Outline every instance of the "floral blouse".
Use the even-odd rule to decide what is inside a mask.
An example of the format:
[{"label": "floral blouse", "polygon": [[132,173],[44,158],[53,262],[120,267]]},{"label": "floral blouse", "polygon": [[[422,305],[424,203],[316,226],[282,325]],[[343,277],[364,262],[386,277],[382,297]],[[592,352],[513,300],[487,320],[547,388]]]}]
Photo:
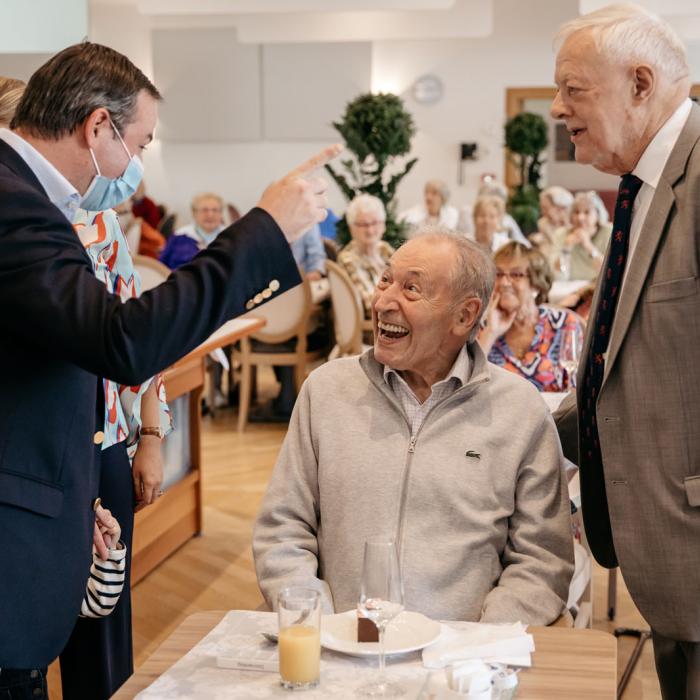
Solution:
[{"label": "floral blouse", "polygon": [[[103,282],[109,291],[120,296],[122,302],[141,294],[140,279],[135,270],[125,237],[121,229],[116,213],[111,210],[100,212],[89,212],[78,210],[72,223],[93,264],[96,277]],[[108,379],[103,379],[106,408],[105,413],[103,450],[125,440],[129,457],[133,458],[137,448],[141,421],[141,398],[155,380],[159,406],[159,423],[164,435],[172,431],[172,419],[166,400],[164,385],[161,376],[157,376],[137,386],[125,386]]]},{"label": "floral blouse", "polygon": [[539,318],[536,324],[534,337],[528,349],[522,358],[517,357],[510,349],[504,336],[499,337],[493,345],[488,356],[489,361],[508,370],[519,374],[532,383],[542,392],[558,392],[567,391],[570,387],[570,379],[564,369],[559,363],[560,350],[565,331],[574,330],[578,337],[579,347],[582,347],[584,328],[582,321],[576,314],[568,309],[558,308],[543,305],[539,307]]}]

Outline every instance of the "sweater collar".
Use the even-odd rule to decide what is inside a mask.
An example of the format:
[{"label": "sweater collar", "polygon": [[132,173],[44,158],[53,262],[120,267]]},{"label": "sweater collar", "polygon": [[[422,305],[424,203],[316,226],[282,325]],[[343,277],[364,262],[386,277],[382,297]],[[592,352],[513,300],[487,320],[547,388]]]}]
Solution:
[{"label": "sweater collar", "polygon": [[[470,341],[465,347],[469,357],[469,374],[460,391],[473,387],[490,379],[489,365],[486,356],[477,341]],[[372,347],[360,357],[360,364],[370,380],[384,393],[389,392],[393,397],[393,393],[384,379],[385,366],[377,361],[374,356],[374,351]]]}]

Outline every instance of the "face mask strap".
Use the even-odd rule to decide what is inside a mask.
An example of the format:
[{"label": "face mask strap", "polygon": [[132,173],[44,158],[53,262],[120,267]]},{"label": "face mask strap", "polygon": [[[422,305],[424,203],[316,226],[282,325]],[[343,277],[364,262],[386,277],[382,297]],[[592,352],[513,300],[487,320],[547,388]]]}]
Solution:
[{"label": "face mask strap", "polygon": [[102,175],[92,148],[89,149],[89,150],[95,169],[98,176]]},{"label": "face mask strap", "polygon": [[130,159],[133,157],[125,143],[119,131],[110,117],[109,116],[110,123],[120,141],[120,142]]}]

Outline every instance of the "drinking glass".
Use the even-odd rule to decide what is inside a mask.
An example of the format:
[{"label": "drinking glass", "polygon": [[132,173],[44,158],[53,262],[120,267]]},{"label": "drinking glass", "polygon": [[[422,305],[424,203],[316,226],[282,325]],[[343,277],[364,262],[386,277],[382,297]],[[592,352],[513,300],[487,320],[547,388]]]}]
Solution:
[{"label": "drinking glass", "polygon": [[378,629],[379,645],[379,674],[377,679],[360,687],[355,694],[365,697],[390,698],[405,695],[405,690],[400,686],[387,680],[385,668],[385,631],[388,623],[404,609],[404,594],[397,550],[394,540],[377,538],[366,541],[365,546],[361,589],[358,607],[360,613],[374,622]]},{"label": "drinking glass", "polygon": [[576,387],[576,376],[581,350],[581,338],[579,333],[576,328],[570,328],[563,331],[562,341],[560,348],[559,363],[567,373],[569,379],[570,387]]},{"label": "drinking glass", "polygon": [[296,587],[282,589],[278,597],[279,643],[279,665],[282,687],[295,690],[318,687],[320,675],[320,594],[312,589]]}]

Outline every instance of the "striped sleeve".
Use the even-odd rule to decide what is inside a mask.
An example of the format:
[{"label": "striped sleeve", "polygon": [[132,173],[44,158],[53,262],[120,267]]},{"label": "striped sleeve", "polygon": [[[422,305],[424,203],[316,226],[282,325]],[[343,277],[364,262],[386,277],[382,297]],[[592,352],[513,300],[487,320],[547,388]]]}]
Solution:
[{"label": "striped sleeve", "polygon": [[97,553],[93,551],[93,560],[84,598],[81,607],[80,617],[100,618],[109,615],[117,603],[123,588],[125,579],[126,555],[126,547],[122,543],[122,549],[113,549],[109,551],[109,558],[105,560],[101,559]]}]

